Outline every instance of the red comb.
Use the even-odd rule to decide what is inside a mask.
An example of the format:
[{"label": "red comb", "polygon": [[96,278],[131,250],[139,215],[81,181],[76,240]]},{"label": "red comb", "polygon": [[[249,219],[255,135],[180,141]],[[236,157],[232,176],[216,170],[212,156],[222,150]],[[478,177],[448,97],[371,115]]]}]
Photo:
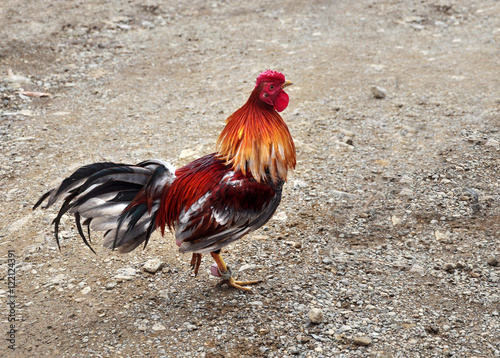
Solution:
[{"label": "red comb", "polygon": [[256,86],[257,87],[261,82],[266,81],[278,80],[281,82],[285,82],[285,76],[281,73],[269,69],[263,72],[257,77]]}]

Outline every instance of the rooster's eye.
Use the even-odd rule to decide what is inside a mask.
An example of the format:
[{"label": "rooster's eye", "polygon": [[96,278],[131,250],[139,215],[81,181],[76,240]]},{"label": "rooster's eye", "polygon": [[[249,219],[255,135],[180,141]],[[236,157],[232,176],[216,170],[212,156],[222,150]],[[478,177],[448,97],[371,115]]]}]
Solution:
[{"label": "rooster's eye", "polygon": [[274,85],[270,85],[269,89],[270,87],[270,90],[274,90]]}]

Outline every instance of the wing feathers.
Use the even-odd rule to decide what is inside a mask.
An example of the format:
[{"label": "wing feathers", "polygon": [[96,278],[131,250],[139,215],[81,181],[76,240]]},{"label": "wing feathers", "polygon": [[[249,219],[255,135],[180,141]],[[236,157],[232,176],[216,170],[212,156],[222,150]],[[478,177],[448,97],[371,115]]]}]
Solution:
[{"label": "wing feathers", "polygon": [[[190,252],[203,253],[215,251],[242,237],[249,232],[255,230],[266,223],[274,213],[280,202],[283,182],[258,182],[251,177],[243,175],[241,171],[234,171],[228,170],[228,166],[220,165],[220,161],[214,157],[212,164],[206,158],[204,162],[206,172],[210,170],[210,176],[203,173],[198,174],[202,178],[216,179],[205,186],[194,181],[189,177],[199,173],[186,173],[187,179],[179,177],[170,189],[182,188],[177,190],[181,193],[197,192],[198,199],[182,209],[174,222],[175,238],[181,252]],[[174,199],[182,202],[183,198],[180,194],[179,197],[170,196]],[[175,204],[169,203],[169,205],[175,208]]]}]

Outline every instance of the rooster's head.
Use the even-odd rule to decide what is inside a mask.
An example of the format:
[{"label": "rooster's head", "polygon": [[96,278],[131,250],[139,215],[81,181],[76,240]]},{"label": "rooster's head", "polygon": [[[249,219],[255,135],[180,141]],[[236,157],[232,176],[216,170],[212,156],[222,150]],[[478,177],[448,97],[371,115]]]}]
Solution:
[{"label": "rooster's head", "polygon": [[287,94],[283,89],[293,83],[289,81],[286,81],[284,75],[276,71],[266,70],[259,75],[256,82],[256,91],[258,91],[259,97],[263,102],[271,105],[279,112],[283,111],[288,106],[289,98]]}]

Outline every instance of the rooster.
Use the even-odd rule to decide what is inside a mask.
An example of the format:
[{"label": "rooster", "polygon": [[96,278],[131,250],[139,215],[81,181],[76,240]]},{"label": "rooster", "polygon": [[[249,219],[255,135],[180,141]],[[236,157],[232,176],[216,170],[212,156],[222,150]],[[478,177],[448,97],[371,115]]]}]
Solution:
[{"label": "rooster", "polygon": [[[63,198],[63,203],[53,222],[56,240],[60,250],[58,230],[61,218],[66,212],[74,215],[77,229],[84,243],[95,253],[90,244],[90,230],[105,232],[103,246],[126,254],[142,244],[145,248],[153,231],[159,228],[163,236],[167,228],[175,233],[175,239],[180,252],[192,252],[191,267],[197,276],[203,254],[210,253],[215,262],[210,269],[211,273],[232,287],[249,291],[247,286],[261,281],[235,281],[231,270],[221,257],[221,249],[262,226],[273,216],[281,200],[283,186],[286,180],[288,171],[295,168],[296,162],[295,146],[288,128],[279,113],[287,107],[289,98],[284,89],[291,84],[280,72],[268,70],[258,76],[255,87],[246,103],[226,120],[226,124],[216,143],[216,152],[202,157],[178,169],[160,160],[149,160],[133,165],[104,162],[87,165],[78,169],[58,186],[41,196],[33,210],[48,198],[47,208],[53,205],[58,199]],[[82,229],[87,225],[87,233]]]}]

